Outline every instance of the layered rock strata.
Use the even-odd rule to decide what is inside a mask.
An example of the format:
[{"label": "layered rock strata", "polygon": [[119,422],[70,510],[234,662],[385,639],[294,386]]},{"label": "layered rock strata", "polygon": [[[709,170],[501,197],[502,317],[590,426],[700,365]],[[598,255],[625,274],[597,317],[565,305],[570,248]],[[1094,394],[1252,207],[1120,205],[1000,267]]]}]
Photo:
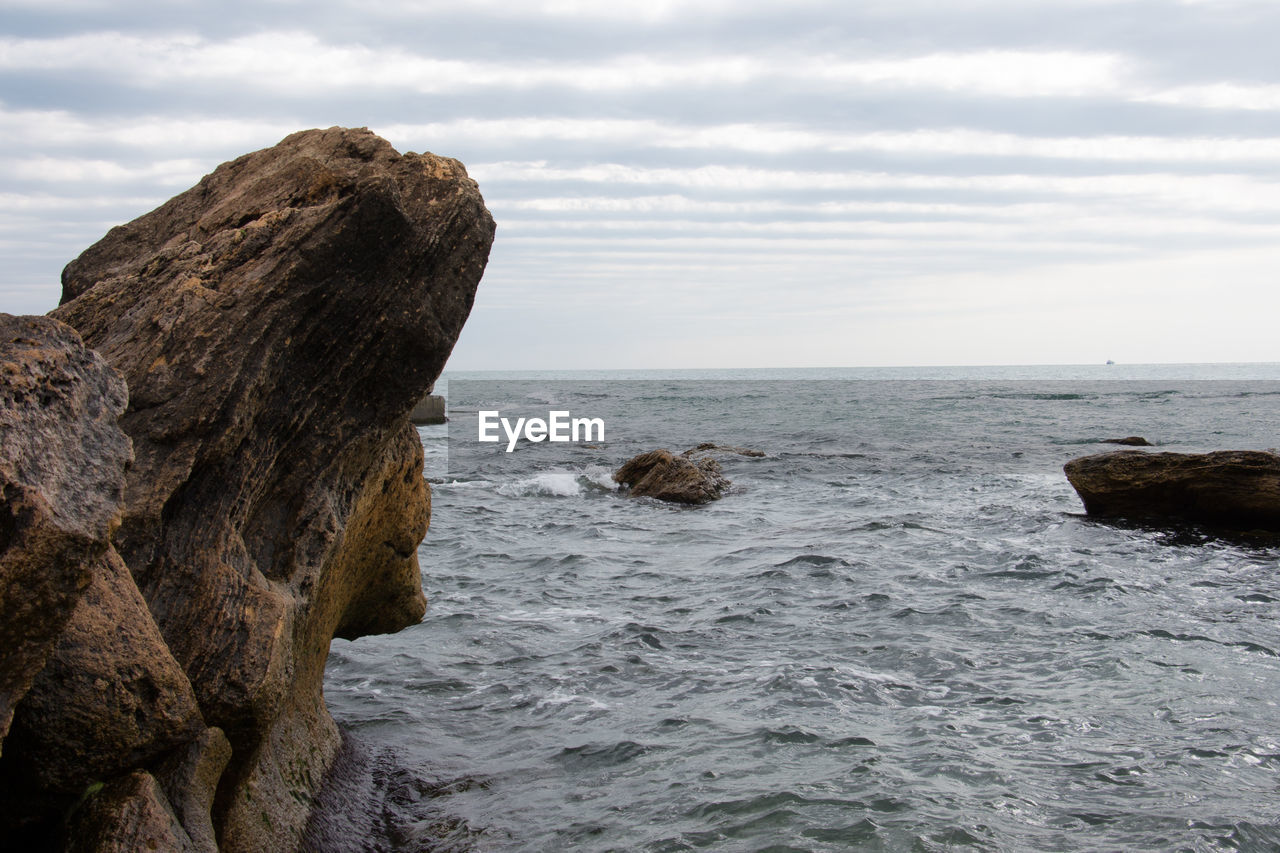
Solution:
[{"label": "layered rock strata", "polygon": [[[124,483],[120,525],[113,540],[122,562],[68,582],[92,604],[82,634],[63,628],[57,641],[79,648],[121,608],[141,604],[155,641],[170,657],[191,702],[147,659],[124,668],[157,687],[151,705],[136,704],[138,726],[163,727],[166,755],[131,754],[103,788],[77,813],[101,813],[163,846],[244,851],[294,850],[339,740],[320,691],[330,639],[398,630],[419,620],[425,607],[416,552],[429,520],[429,492],[422,475],[422,451],[408,414],[435,381],[466,319],[494,237],[494,223],[461,163],[429,154],[401,154],[368,130],[331,129],[296,133],[275,146],[224,164],[190,190],[103,238],[63,271],[63,304],[51,314],[75,329],[127,382],[130,401],[119,421],[136,457]],[[73,705],[105,678],[88,661],[70,657],[58,682]],[[54,776],[62,770],[46,758],[52,746],[27,740],[22,753],[31,767]],[[94,723],[76,751],[90,756],[105,726]],[[107,644],[102,668],[120,670],[125,653]]]},{"label": "layered rock strata", "polygon": [[1280,454],[1258,451],[1221,451],[1199,454],[1118,451],[1074,459],[1063,466],[1066,476],[1079,495],[1088,514],[1101,517],[1115,517],[1144,520],[1190,522],[1237,530],[1280,531]]}]

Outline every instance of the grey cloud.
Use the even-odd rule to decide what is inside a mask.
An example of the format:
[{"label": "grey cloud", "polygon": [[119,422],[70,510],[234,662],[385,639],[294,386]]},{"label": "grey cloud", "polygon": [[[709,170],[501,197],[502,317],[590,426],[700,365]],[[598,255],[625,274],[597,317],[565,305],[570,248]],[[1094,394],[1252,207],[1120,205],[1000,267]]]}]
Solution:
[{"label": "grey cloud", "polygon": [[[934,312],[949,292],[964,291],[977,312],[1014,301],[1023,321],[1051,329],[1082,292],[1136,300],[1158,278],[1213,266],[1183,262],[1192,254],[1213,258],[1226,281],[1204,281],[1204,291],[1251,298],[1257,311],[1275,312],[1278,297],[1254,286],[1280,233],[1280,189],[1274,180],[1280,129],[1280,79],[1269,34],[1280,31],[1280,9],[1271,3],[994,2],[598,4],[592,14],[537,15],[532,4],[471,3],[84,4],[7,10],[4,40],[120,37],[135,45],[107,64],[66,47],[48,63],[30,42],[25,63],[0,49],[0,198],[9,202],[0,229],[8,266],[0,272],[0,310],[48,310],[57,298],[57,271],[110,225],[146,211],[223,161],[308,126],[369,125],[400,147],[460,157],[477,176],[499,222],[498,243],[456,366],[569,365],[584,346],[606,346],[620,367],[642,357],[643,339],[623,318],[658,317],[671,300],[723,319],[726,298],[738,305],[730,332],[837,340],[841,327],[893,322],[909,340],[911,299]],[[795,305],[822,305],[827,326],[808,332]],[[961,335],[929,346],[972,361]],[[251,36],[290,33],[275,56]],[[528,318],[575,334],[538,336]],[[1205,329],[1227,354],[1231,329]],[[648,65],[638,86],[627,79],[628,62]],[[1136,339],[1159,337],[1155,327],[1135,330]],[[877,133],[898,144],[867,143]],[[893,339],[893,326],[870,337]]]}]

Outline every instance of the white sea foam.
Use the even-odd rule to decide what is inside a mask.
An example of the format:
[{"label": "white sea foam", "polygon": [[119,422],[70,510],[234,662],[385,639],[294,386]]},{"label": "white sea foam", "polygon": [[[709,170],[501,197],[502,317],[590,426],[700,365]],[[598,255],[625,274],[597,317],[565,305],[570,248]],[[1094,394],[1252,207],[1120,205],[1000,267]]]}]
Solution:
[{"label": "white sea foam", "polygon": [[509,497],[572,497],[589,492],[616,491],[618,487],[612,479],[612,470],[604,466],[593,465],[581,470],[552,469],[500,485],[497,490],[499,494]]},{"label": "white sea foam", "polygon": [[575,473],[562,470],[552,470],[538,473],[532,476],[501,485],[497,490],[499,494],[510,497],[544,496],[561,497],[569,497],[582,494],[584,490]]}]

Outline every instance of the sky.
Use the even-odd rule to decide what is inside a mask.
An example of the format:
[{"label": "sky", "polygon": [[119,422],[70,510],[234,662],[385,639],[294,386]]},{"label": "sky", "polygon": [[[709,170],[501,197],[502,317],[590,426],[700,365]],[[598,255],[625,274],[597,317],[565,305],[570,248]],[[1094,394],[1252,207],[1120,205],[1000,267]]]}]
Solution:
[{"label": "sky", "polygon": [[1122,363],[1280,361],[1280,3],[1273,0],[686,0],[251,0],[0,0],[0,312],[42,314],[58,304],[60,268],[112,228],[152,209],[225,161],[309,127],[368,126],[403,152],[426,150],[463,161],[499,225],[488,268],[449,367],[454,370]]}]

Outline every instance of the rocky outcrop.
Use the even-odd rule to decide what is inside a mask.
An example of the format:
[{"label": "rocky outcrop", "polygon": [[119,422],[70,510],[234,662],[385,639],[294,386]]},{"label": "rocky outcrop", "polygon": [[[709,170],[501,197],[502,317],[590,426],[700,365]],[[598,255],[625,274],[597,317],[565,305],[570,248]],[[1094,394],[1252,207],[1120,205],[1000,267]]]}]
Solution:
[{"label": "rocky outcrop", "polygon": [[[3,564],[5,631],[20,623],[31,634],[33,603],[10,619],[11,587],[65,615],[49,636],[20,637],[26,650],[1,667],[20,720],[61,706],[65,719],[80,721],[82,733],[28,731],[0,776],[16,776],[26,767],[43,787],[73,785],[88,771],[113,779],[74,811],[78,827],[116,825],[90,849],[130,849],[131,839],[169,849],[208,850],[215,832],[221,850],[294,850],[340,739],[320,692],[330,639],[397,630],[420,619],[425,605],[416,553],[429,521],[430,500],[410,411],[438,376],[473,303],[495,229],[476,186],[458,162],[428,154],[400,154],[368,130],[331,129],[294,134],[276,146],[231,161],[153,212],[113,230],[63,271],[63,304],[51,314],[71,326],[128,382],[128,406],[119,420],[136,457],[120,489],[124,455],[68,452],[65,439],[25,426],[16,452],[4,436],[5,458],[56,459],[73,487],[124,500],[112,554],[105,546],[116,503],[84,499],[77,523],[98,535],[91,545],[67,546],[65,577],[46,582],[21,562]],[[38,535],[42,508],[21,476],[5,485],[4,560],[13,542]],[[124,405],[124,387],[116,376],[111,404],[99,407],[112,428]],[[86,758],[79,770],[55,757],[68,747]],[[48,658],[46,694],[35,674]],[[94,477],[114,465],[117,479]],[[37,543],[52,555],[62,546]]]},{"label": "rocky outcrop", "polygon": [[[124,381],[96,354],[86,348],[74,330],[50,318],[0,316],[0,362],[3,366],[0,415],[0,475],[4,482],[4,538],[0,545],[0,576],[3,580],[0,676],[6,683],[2,755],[0,759],[0,816],[6,840],[20,846],[36,845],[88,785],[152,762],[205,729],[190,683],[166,646],[128,570],[109,540],[118,521],[131,445],[117,423],[128,401]],[[25,681],[15,693],[14,679]]]},{"label": "rocky outcrop", "polygon": [[0,756],[18,702],[25,696],[48,659],[92,578],[105,574],[111,556],[110,535],[118,520],[126,467],[132,457],[131,443],[117,423],[128,401],[124,381],[68,327],[49,318],[0,315],[0,545]]},{"label": "rocky outcrop", "polygon": [[1152,453],[1140,451],[1119,451],[1075,459],[1063,466],[1067,477],[1083,501],[1088,515],[1146,520],[1191,522],[1237,530],[1280,531],[1280,454],[1257,451],[1222,451],[1204,454]]},{"label": "rocky outcrop", "polygon": [[677,456],[664,448],[647,452],[626,461],[613,475],[613,480],[625,487],[632,496],[653,498],[670,502],[688,504],[703,504],[720,498],[731,483],[723,474],[720,464],[715,458],[716,453],[729,453],[748,456],[763,456],[763,452],[735,447],[724,447],[706,442]]}]

